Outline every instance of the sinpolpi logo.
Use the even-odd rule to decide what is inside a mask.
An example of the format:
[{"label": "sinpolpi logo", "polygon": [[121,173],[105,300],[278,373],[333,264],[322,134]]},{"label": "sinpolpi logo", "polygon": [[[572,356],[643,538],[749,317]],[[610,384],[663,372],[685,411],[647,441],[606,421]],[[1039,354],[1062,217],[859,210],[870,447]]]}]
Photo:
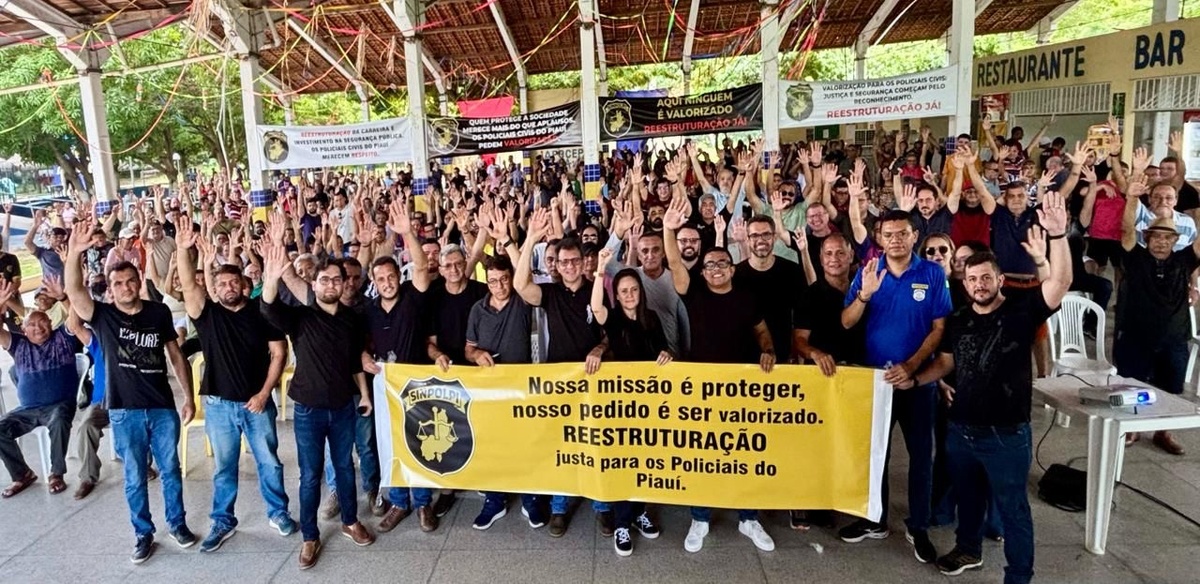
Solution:
[{"label": "sinpolpi logo", "polygon": [[423,380],[410,380],[399,393],[404,413],[404,432],[405,444],[415,461],[428,470],[443,476],[455,473],[465,468],[471,459],[474,451],[474,436],[469,414],[471,401],[470,394],[457,379],[448,381],[433,377]]}]

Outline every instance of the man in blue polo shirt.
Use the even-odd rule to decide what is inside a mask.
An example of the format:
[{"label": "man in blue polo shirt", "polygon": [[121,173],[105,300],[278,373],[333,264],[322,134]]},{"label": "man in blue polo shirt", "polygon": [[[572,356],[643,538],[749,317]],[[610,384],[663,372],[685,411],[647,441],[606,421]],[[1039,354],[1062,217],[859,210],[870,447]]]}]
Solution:
[{"label": "man in blue polo shirt", "polygon": [[[856,276],[846,296],[842,319],[843,326],[850,329],[865,318],[867,366],[886,368],[885,380],[893,385],[905,383],[930,359],[943,334],[945,320],[952,308],[946,279],[942,268],[935,263],[923,260],[912,252],[920,235],[914,229],[911,213],[891,210],[879,220],[885,265],[880,266],[880,259],[871,260]],[[894,393],[892,424],[899,422],[910,458],[908,486],[910,516],[906,521],[908,541],[913,544],[916,558],[923,563],[934,562],[938,555],[927,534],[930,518],[934,413],[936,402],[936,383]],[[887,527],[889,490],[885,465],[882,488],[883,512],[879,524],[863,519],[842,529],[838,534],[845,542],[856,543],[868,539],[884,539],[890,534]]]}]

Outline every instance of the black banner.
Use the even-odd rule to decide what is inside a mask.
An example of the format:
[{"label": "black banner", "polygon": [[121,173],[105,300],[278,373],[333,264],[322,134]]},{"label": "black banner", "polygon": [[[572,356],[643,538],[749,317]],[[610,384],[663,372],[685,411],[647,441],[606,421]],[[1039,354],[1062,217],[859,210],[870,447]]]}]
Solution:
[{"label": "black banner", "polygon": [[550,148],[582,147],[582,134],[579,122],[580,103],[574,102],[559,107],[516,116],[493,118],[432,118],[428,121],[429,141],[428,146],[431,153],[438,156],[479,154]]},{"label": "black banner", "polygon": [[600,98],[600,134],[602,142],[662,136],[676,136],[754,130],[762,129],[762,84],[754,84],[728,90],[680,97],[633,98]]}]

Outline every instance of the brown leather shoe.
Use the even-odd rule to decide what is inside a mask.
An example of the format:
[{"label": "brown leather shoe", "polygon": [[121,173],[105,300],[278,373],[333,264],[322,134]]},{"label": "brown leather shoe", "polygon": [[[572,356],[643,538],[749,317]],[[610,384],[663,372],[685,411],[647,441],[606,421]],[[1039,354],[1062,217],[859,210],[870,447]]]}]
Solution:
[{"label": "brown leather shoe", "polygon": [[1183,446],[1168,432],[1164,431],[1159,431],[1154,434],[1153,440],[1153,444],[1162,450],[1172,455],[1181,456],[1185,453]]},{"label": "brown leather shoe", "polygon": [[391,531],[404,519],[410,515],[410,510],[392,506],[386,513],[378,526],[379,533],[386,533]]},{"label": "brown leather shoe", "polygon": [[312,567],[316,564],[319,557],[322,546],[319,540],[303,541],[299,557],[299,570],[306,570]]},{"label": "brown leather shoe", "polygon": [[74,500],[81,500],[87,497],[94,489],[96,485],[94,482],[86,481],[82,481],[74,494]]},{"label": "brown leather shoe", "polygon": [[417,509],[417,513],[420,525],[420,529],[424,532],[433,532],[438,528],[439,522],[438,518],[431,507],[427,506],[422,506]]},{"label": "brown leather shoe", "polygon": [[358,546],[363,547],[371,545],[375,542],[375,536],[360,522],[356,522],[355,524],[342,527],[342,533],[353,541]]}]

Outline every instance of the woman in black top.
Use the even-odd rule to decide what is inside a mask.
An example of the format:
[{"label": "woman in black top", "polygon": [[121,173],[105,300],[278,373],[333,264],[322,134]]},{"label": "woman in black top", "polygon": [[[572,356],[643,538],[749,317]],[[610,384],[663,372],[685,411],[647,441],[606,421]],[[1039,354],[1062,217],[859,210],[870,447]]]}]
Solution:
[{"label": "woman in black top", "polygon": [[[616,297],[616,304],[611,310],[605,305],[604,268],[612,258],[612,252],[606,248],[599,251],[598,266],[595,275],[591,300],[591,309],[597,323],[604,327],[608,338],[609,359],[619,362],[655,361],[660,365],[668,363],[674,358],[667,349],[667,343],[658,315],[647,306],[646,296],[638,272],[634,269],[626,268],[617,273],[612,282],[612,288]],[[632,555],[631,528],[635,526],[642,535],[650,539],[657,538],[660,532],[646,512],[644,503],[623,501],[612,503],[615,516],[614,547],[619,557]],[[589,363],[589,372],[599,365]]]}]

